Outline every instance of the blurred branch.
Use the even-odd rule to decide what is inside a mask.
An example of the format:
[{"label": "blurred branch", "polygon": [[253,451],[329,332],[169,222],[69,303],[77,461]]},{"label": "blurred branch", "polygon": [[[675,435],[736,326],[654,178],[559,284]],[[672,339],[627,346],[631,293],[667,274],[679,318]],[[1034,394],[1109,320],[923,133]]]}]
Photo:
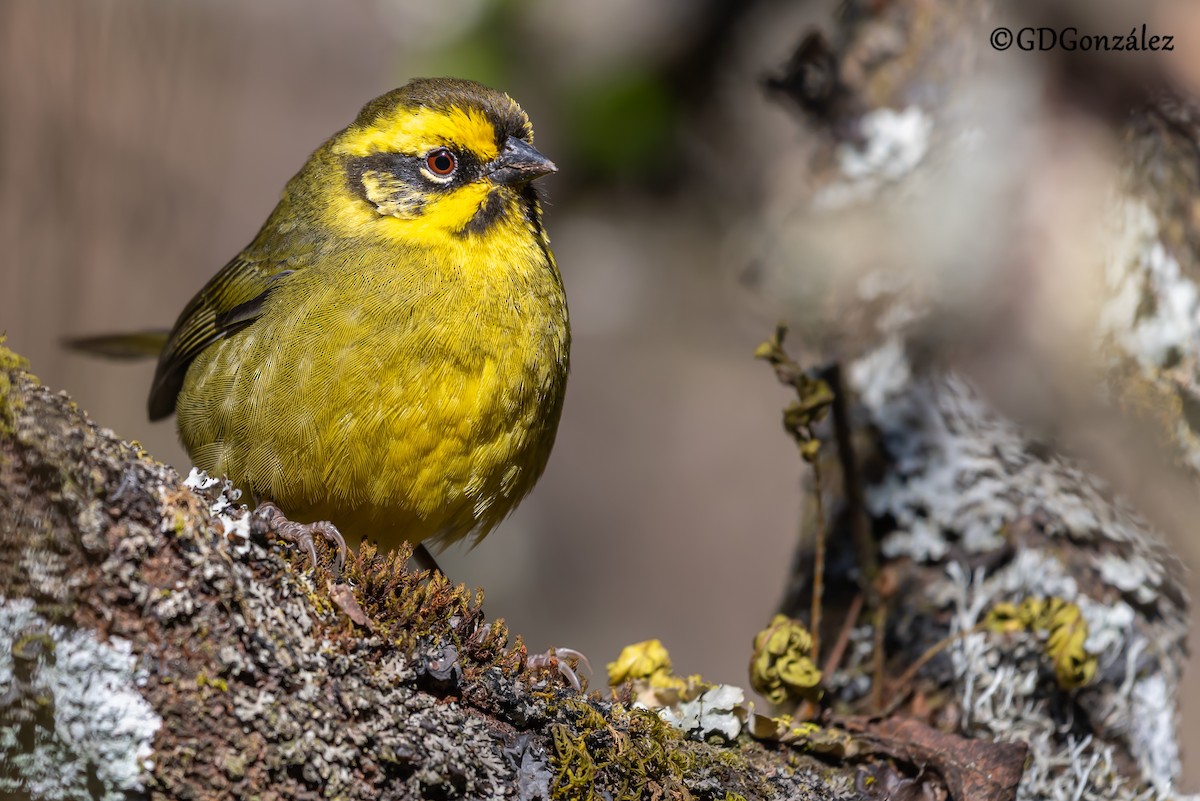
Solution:
[{"label": "blurred branch", "polygon": [[[764,206],[800,209],[784,221],[763,212],[764,238],[785,242],[759,282],[765,292],[790,303],[805,330],[841,360],[841,451],[859,462],[823,499],[835,520],[826,586],[855,587],[863,571],[876,572],[859,554],[880,551],[877,582],[888,616],[854,632],[844,665],[828,677],[827,705],[867,712],[900,688],[880,674],[916,676],[915,693],[888,706],[941,730],[970,737],[1031,745],[1029,768],[1020,780],[1023,797],[1169,797],[1182,767],[1175,725],[1189,617],[1179,562],[1150,521],[1169,521],[1179,550],[1194,551],[1192,514],[1200,449],[1188,415],[1200,394],[1199,239],[1196,232],[1194,192],[1200,125],[1193,101],[1172,95],[1164,65],[1142,57],[1131,70],[1116,55],[995,51],[988,37],[1000,26],[1078,25],[1080,32],[1111,32],[1114,4],[1008,4],[979,0],[850,0],[825,33],[810,32],[767,82],[773,96],[804,112],[798,121],[810,136],[808,174],[774,184]],[[1070,611],[1054,632],[983,630],[988,610],[1050,597]],[[796,616],[801,593],[792,592],[782,611]],[[833,619],[856,595],[834,595]],[[850,549],[866,530],[877,540],[873,547]],[[804,558],[795,585],[812,580]]]}]

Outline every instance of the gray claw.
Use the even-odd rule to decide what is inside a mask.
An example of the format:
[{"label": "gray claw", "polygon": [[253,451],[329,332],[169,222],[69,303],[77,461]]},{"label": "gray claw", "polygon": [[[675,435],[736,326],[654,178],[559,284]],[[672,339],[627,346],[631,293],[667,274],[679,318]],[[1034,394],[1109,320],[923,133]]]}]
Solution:
[{"label": "gray claw", "polygon": [[575,649],[567,648],[552,648],[543,653],[527,656],[527,667],[532,670],[543,671],[554,667],[576,692],[582,692],[582,683],[574,669],[566,660],[573,659],[585,666],[590,673],[592,669],[585,655]]},{"label": "gray claw", "polygon": [[333,573],[337,577],[343,569],[348,551],[348,547],[343,536],[337,528],[330,521],[319,521],[309,524],[301,523],[289,520],[279,507],[271,501],[264,501],[257,506],[257,511],[275,531],[279,538],[305,549],[314,568],[318,563],[313,534],[317,534],[336,547],[337,551]]}]

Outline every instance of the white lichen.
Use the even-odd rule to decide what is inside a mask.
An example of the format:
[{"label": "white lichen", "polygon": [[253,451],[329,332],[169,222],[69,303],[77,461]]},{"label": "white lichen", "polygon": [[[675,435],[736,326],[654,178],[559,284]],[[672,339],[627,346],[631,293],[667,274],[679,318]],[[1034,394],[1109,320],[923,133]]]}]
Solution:
[{"label": "white lichen", "polygon": [[1178,261],[1164,246],[1155,216],[1143,200],[1125,197],[1118,205],[1114,242],[1106,264],[1106,276],[1111,294],[1100,315],[1101,333],[1116,338],[1123,351],[1148,368],[1163,367],[1173,351],[1197,352],[1200,347],[1200,292],[1194,282],[1183,275]]},{"label": "white lichen", "polygon": [[736,740],[750,711],[745,700],[745,690],[733,685],[716,685],[691,701],[683,702],[676,707],[664,707],[657,712],[664,721],[682,730],[694,739],[702,741],[715,734],[729,742]]},{"label": "white lichen", "polygon": [[[884,555],[937,563],[958,554],[993,553],[1015,545],[1013,556],[987,572],[968,572],[959,560],[948,561],[946,585],[930,588],[934,600],[954,610],[951,634],[971,630],[998,601],[1017,603],[1030,596],[1056,596],[1076,605],[1089,628],[1085,649],[1097,657],[1096,683],[1080,691],[1075,706],[1048,703],[1057,690],[1042,640],[1033,632],[1014,634],[1001,641],[997,635],[979,633],[964,637],[950,649],[966,734],[1029,743],[1032,757],[1019,797],[1049,799],[1167,797],[1180,767],[1172,700],[1177,689],[1186,624],[1167,564],[1169,557],[1147,523],[1110,490],[1070,460],[1035,447],[1016,424],[993,411],[970,383],[954,374],[915,374],[897,336],[852,364],[847,375],[887,460],[888,469],[864,490],[869,513],[893,525],[883,542]],[[1118,747],[1137,761],[1133,776],[1113,768]],[[1077,728],[1068,715],[1081,713],[1088,718]],[[1017,523],[1027,527],[1028,537],[1012,534]],[[1091,731],[1091,737],[1066,732]]]},{"label": "white lichen", "polygon": [[0,778],[0,795],[23,793],[49,801],[93,796],[111,801],[125,798],[128,791],[142,790],[142,775],[152,767],[152,740],[163,721],[137,689],[146,682],[130,643],[114,636],[102,641],[93,631],[51,623],[37,613],[31,599],[0,599],[0,687],[16,689],[14,654],[29,637],[45,637],[49,647],[31,667],[26,689],[44,709],[48,704],[53,726],[35,724],[24,748],[17,748],[18,723],[0,724],[0,753],[7,753],[17,778],[15,785]]},{"label": "white lichen", "polygon": [[852,383],[859,391],[861,400],[868,408],[875,409],[883,407],[889,400],[902,394],[912,381],[911,371],[903,343],[897,335],[889,338],[881,345],[850,365],[849,374]]},{"label": "white lichen", "polygon": [[1038,696],[1039,683],[1047,680],[1044,651],[1026,634],[1009,635],[1010,642],[1000,643],[996,635],[978,633],[959,639],[949,653],[960,686],[964,732],[970,735],[1029,744],[1031,758],[1018,791],[1018,798],[1072,801],[1082,798],[1132,799],[1141,796],[1137,786],[1113,770],[1115,738],[1125,740],[1137,761],[1142,779],[1158,798],[1167,798],[1180,768],[1173,704],[1173,683],[1164,664],[1145,678],[1138,677],[1138,657],[1146,653],[1147,642],[1132,632],[1133,611],[1127,604],[1102,605],[1079,591],[1077,583],[1052,553],[1031,549],[1018,553],[1011,563],[988,576],[978,570],[969,575],[956,561],[947,566],[948,581],[939,598],[953,605],[952,631],[968,631],[999,601],[1015,602],[1026,596],[1053,594],[1077,604],[1089,626],[1088,649],[1100,648],[1101,675],[1124,675],[1123,679],[1089,690],[1089,700],[1078,707],[1089,714],[1089,727],[1106,735],[1104,740],[1092,735],[1076,736]]},{"label": "white lichen", "polygon": [[1151,561],[1139,554],[1120,556],[1110,553],[1104,553],[1096,562],[1101,578],[1108,584],[1115,587],[1141,604],[1150,604],[1154,602],[1166,580],[1162,565]]},{"label": "white lichen", "polygon": [[1058,522],[1057,535],[1085,536],[1102,529],[1107,537],[1118,542],[1143,541],[1144,522],[1111,498],[1111,493],[1070,461],[1054,456],[1040,457],[1015,424],[993,412],[967,380],[952,374],[933,379],[905,379],[912,371],[898,341],[893,339],[850,365],[849,381],[878,432],[891,466],[882,479],[866,488],[867,510],[875,517],[890,516],[896,524],[881,546],[886,557],[908,556],[918,561],[940,561],[954,546],[970,553],[992,552],[1003,543],[1005,525],[1035,514]]},{"label": "white lichen", "polygon": [[910,106],[900,111],[888,108],[877,109],[866,114],[860,119],[860,141],[842,144],[837,151],[838,167],[843,179],[830,182],[819,190],[813,198],[813,208],[819,210],[833,210],[847,207],[870,199],[885,185],[894,184],[910,174],[921,164],[928,152],[933,128],[933,118],[919,107]]},{"label": "white lichen", "polygon": [[188,476],[184,479],[183,485],[193,490],[202,489],[207,489],[221,482],[219,478],[209,476],[206,472],[197,467],[193,466],[190,471]]},{"label": "white lichen", "polygon": [[1134,755],[1145,776],[1162,796],[1169,796],[1175,779],[1181,771],[1180,751],[1176,735],[1176,687],[1161,673],[1153,673],[1134,683],[1131,698],[1129,723]]},{"label": "white lichen", "polygon": [[[1110,227],[1113,246],[1109,249],[1105,272],[1108,292],[1098,320],[1098,334],[1110,361],[1118,364],[1122,358],[1132,358],[1140,368],[1143,377],[1161,389],[1166,396],[1177,394],[1200,398],[1200,288],[1184,270],[1176,252],[1169,246],[1155,213],[1142,198],[1123,195],[1114,205],[1116,210]],[[1200,440],[1181,414],[1170,430],[1190,467],[1200,473]]]},{"label": "white lichen", "polygon": [[910,106],[901,111],[885,108],[876,109],[862,116],[860,123],[860,132],[863,138],[861,146],[843,144],[838,151],[839,166],[844,175],[853,180],[878,179],[896,181],[910,173],[918,166],[928,151],[933,124],[932,118],[919,107]]},{"label": "white lichen", "polygon": [[225,533],[235,537],[242,545],[235,551],[243,556],[246,552],[245,546],[250,536],[250,514],[246,505],[238,503],[242,494],[228,479],[212,477],[198,467],[192,467],[183,485],[194,490],[207,490],[220,484],[220,490],[210,508],[210,514],[223,525]]}]

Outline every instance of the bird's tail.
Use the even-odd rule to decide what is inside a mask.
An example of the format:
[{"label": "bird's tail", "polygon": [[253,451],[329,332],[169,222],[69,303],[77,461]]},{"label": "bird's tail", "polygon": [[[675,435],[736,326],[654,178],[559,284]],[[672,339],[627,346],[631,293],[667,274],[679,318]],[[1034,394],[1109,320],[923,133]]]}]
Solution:
[{"label": "bird's tail", "polygon": [[63,345],[69,349],[106,358],[128,360],[158,357],[169,338],[169,332],[162,330],[143,331],[88,337],[63,339]]}]

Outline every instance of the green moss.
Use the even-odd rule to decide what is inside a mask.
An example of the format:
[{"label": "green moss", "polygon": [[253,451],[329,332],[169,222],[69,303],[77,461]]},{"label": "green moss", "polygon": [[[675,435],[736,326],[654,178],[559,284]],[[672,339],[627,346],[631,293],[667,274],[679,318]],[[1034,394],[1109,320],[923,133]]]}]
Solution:
[{"label": "green moss", "polygon": [[19,394],[13,392],[12,379],[12,374],[18,372],[27,372],[29,365],[28,361],[15,353],[5,345],[6,338],[5,334],[0,334],[0,435],[12,435],[14,431],[15,419],[23,404]]},{"label": "green moss", "polygon": [[[295,734],[313,710],[333,705],[329,719],[347,712],[339,700],[362,701],[349,732],[329,727],[329,752],[348,755],[322,779],[330,797],[375,797],[384,785],[407,781],[413,797],[443,797],[455,788],[425,766],[480,765],[473,778],[491,773],[498,741],[520,735],[538,761],[538,780],[544,779],[543,747],[549,754],[552,795],[557,798],[602,799],[692,798],[701,801],[757,798],[771,791],[747,764],[755,760],[750,751],[693,742],[651,712],[576,694],[553,672],[530,671],[524,646],[500,621],[483,617],[483,593],[407,567],[412,548],[380,553],[368,543],[359,547],[337,579],[296,552],[290,573],[255,547],[249,559],[227,548],[226,535],[209,514],[217,489],[194,492],[179,485],[172,471],[141,460],[137,446],[124,446],[86,423],[62,397],[39,388],[23,369],[25,361],[0,346],[0,414],[8,411],[21,468],[35,473],[45,500],[30,517],[48,532],[88,523],[86,538],[62,538],[69,545],[95,547],[90,555],[80,546],[61,557],[55,575],[91,575],[106,544],[138,570],[104,575],[117,586],[100,583],[101,595],[85,599],[95,609],[122,611],[123,631],[142,631],[139,650],[167,654],[166,668],[144,692],[165,710],[167,755],[155,765],[160,795],[175,797],[203,771],[221,787],[269,784],[284,796],[307,780],[296,770],[314,746]],[[251,748],[241,751],[195,750],[208,725],[269,691],[273,700],[229,730],[231,744],[250,738]],[[153,598],[170,598],[185,591],[198,602],[187,616],[159,614],[125,607],[126,583]],[[293,655],[313,642],[321,653],[305,655],[304,682],[329,689],[308,700],[297,698],[294,668],[266,658],[276,653]],[[470,706],[495,723],[496,738],[478,735],[466,747],[456,736]],[[245,672],[213,653],[230,641],[255,669]],[[405,722],[417,710],[440,725],[428,735],[407,732]],[[18,569],[10,579],[0,559],[0,590],[23,592],[29,581]],[[434,660],[458,660],[452,680],[438,678],[426,667]],[[215,581],[195,566],[217,554]],[[356,756],[377,748],[371,774],[356,773],[367,761]],[[54,618],[68,619],[79,604],[72,598]],[[462,699],[463,704],[427,704],[430,697]],[[322,566],[333,561],[328,547],[317,544]],[[106,516],[113,507],[124,517],[111,525]],[[124,480],[132,469],[136,480],[132,493]],[[246,688],[261,688],[259,696],[244,695]],[[164,523],[175,535],[158,536]]]},{"label": "green moss", "polygon": [[29,363],[27,359],[18,355],[6,346],[6,334],[0,333],[0,371],[28,371],[29,367]]},{"label": "green moss", "polygon": [[604,710],[608,718],[590,701],[568,698],[557,711],[572,722],[552,727],[553,747],[551,761],[554,772],[552,794],[555,799],[586,799],[606,797],[621,801],[635,801],[643,798],[688,796],[684,778],[716,771],[724,773],[721,763],[729,758],[740,761],[734,752],[722,752],[715,758],[688,743],[681,732],[667,724],[652,712],[614,704]]},{"label": "green moss", "polygon": [[[442,643],[455,645],[465,674],[475,676],[495,666],[503,667],[509,675],[524,667],[524,647],[518,642],[510,646],[508,630],[502,620],[486,621],[483,612],[483,592],[461,585],[453,585],[441,574],[430,576],[425,571],[410,571],[406,567],[413,550],[411,544],[405,543],[395,550],[380,552],[371,542],[364,542],[348,559],[341,580],[353,587],[355,598],[377,634],[398,649],[411,651],[420,644]],[[335,640],[344,635],[353,643],[360,635],[344,615],[335,616],[342,628],[329,633]],[[317,588],[312,599],[316,608],[328,608],[328,597],[322,588]]]},{"label": "green moss", "polygon": [[596,767],[595,762],[582,738],[577,738],[566,725],[556,725],[551,728],[554,750],[555,776],[552,789],[552,797],[556,799],[591,799],[596,797],[595,789]]}]

